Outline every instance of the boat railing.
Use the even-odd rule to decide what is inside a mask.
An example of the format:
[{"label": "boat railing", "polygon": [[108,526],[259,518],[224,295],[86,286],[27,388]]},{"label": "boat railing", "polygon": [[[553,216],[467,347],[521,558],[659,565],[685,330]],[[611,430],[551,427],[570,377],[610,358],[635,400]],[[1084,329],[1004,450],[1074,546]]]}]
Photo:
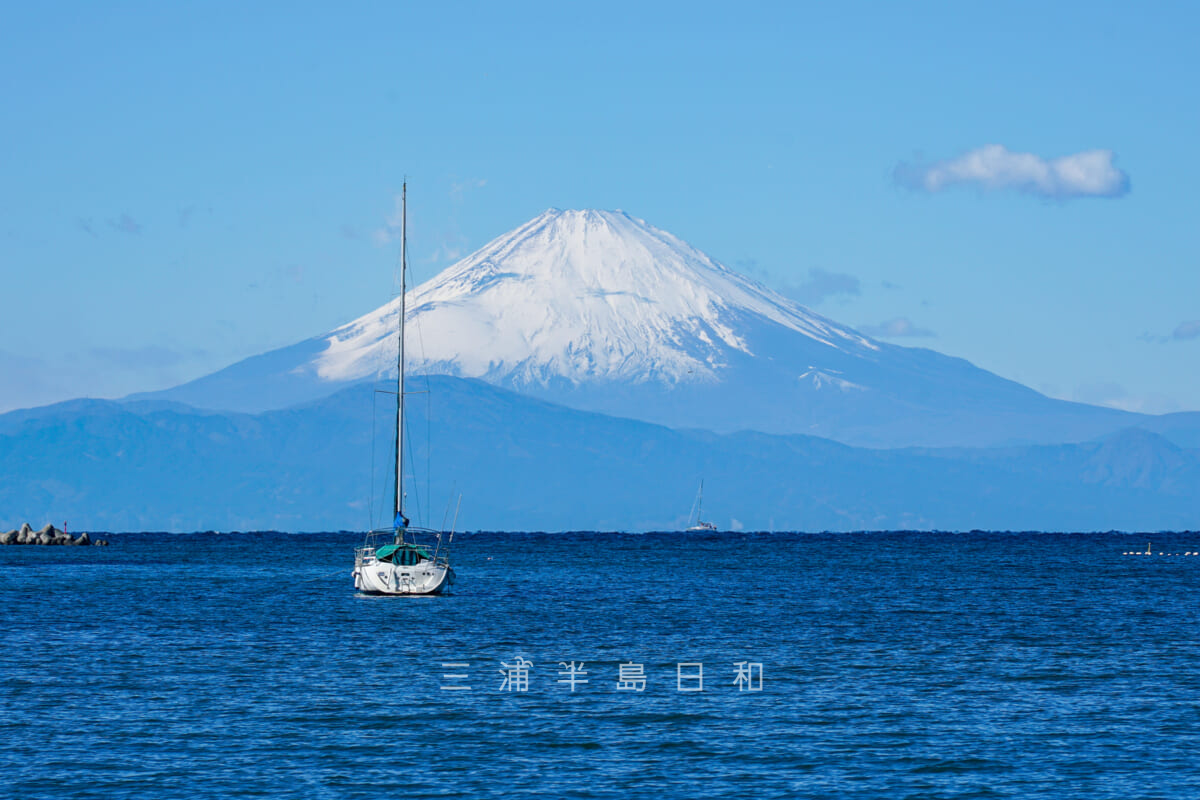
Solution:
[{"label": "boat railing", "polygon": [[363,544],[356,549],[356,561],[360,564],[369,557],[373,557],[380,547],[395,543],[402,543],[424,548],[429,552],[434,563],[444,566],[448,564],[446,549],[441,531],[418,527],[409,527],[403,530],[391,529],[375,529],[367,533]]}]

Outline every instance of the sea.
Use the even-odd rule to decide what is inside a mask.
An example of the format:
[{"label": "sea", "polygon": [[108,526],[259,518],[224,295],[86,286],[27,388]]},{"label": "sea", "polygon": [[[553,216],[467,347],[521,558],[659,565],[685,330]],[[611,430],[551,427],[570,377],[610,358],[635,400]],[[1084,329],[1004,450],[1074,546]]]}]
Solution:
[{"label": "sea", "polygon": [[11,798],[643,798],[1199,798],[1200,779],[1200,533],[585,533],[459,533],[450,548],[457,578],[451,595],[435,597],[369,597],[355,593],[350,572],[359,533],[110,534],[110,547],[0,547],[0,797]]}]

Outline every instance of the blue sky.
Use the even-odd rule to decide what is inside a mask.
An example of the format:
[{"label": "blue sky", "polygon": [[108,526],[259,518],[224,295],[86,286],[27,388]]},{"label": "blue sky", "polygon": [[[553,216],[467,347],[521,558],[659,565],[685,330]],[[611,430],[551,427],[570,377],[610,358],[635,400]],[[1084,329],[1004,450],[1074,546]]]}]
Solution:
[{"label": "blue sky", "polygon": [[1195,4],[1011,3],[820,4],[464,3],[229,4],[55,2],[7,7],[0,35],[4,107],[0,143],[0,290],[11,316],[0,339],[0,411],[78,396],[114,396],[168,386],[346,322],[390,298],[396,245],[381,240],[403,176],[410,180],[410,251],[420,280],[549,207],[624,209],[836,319],[892,341],[953,354],[1055,396],[1154,412],[1200,409],[1200,254],[1195,193],[1200,181],[1199,13]]}]

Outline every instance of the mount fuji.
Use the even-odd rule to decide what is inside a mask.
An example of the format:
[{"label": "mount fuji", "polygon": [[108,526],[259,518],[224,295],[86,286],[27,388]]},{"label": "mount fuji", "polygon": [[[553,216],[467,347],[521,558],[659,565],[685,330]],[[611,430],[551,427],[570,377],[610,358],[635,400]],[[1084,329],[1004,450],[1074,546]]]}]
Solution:
[{"label": "mount fuji", "polygon": [[[885,344],[819,315],[723,265],[673,235],[622,212],[552,209],[497,239],[410,292],[408,302],[410,371],[477,379],[560,405],[680,428],[814,435],[862,446],[966,446],[1083,441],[1138,423],[1140,415],[1055,400],[957,359],[930,350]],[[150,396],[203,408],[254,413],[319,399],[352,384],[394,374],[398,298],[329,333],[243,361],[198,380]]]},{"label": "mount fuji", "polygon": [[[706,513],[729,529],[1183,529],[1200,517],[1200,414],[1151,417],[1053,400],[956,358],[880,342],[827,319],[734,272],[668,233],[620,212],[548,211],[446,270],[407,295],[409,371],[429,374],[412,388],[429,392],[408,407],[410,504],[418,524],[437,525],[444,498],[466,495],[463,526],[505,530],[679,529],[700,479],[707,480]],[[175,389],[118,402],[81,400],[0,415],[0,530],[26,519],[69,519],[91,530],[330,529],[379,526],[391,462],[391,431],[377,425],[374,383],[394,370],[398,299],[326,334],[249,359]]]}]

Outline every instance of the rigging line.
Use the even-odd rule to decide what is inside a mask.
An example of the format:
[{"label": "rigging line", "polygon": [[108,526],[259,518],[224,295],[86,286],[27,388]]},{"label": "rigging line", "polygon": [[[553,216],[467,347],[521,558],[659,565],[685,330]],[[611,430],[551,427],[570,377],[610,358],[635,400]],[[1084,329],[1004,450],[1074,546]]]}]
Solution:
[{"label": "rigging line", "polygon": [[[414,498],[417,507],[414,516],[418,523],[427,522],[422,515],[422,508],[419,490],[414,493]],[[406,435],[405,439],[408,448],[409,464],[415,464],[415,456],[412,447],[411,435]],[[409,421],[407,413],[405,415],[404,421],[406,434],[410,433]],[[416,483],[415,469],[412,475],[412,483]],[[428,483],[428,475],[426,479]]]},{"label": "rigging line", "polygon": [[368,530],[374,529],[375,520],[373,506],[373,500],[376,476],[376,415],[377,399],[374,392],[372,395],[372,416],[371,439],[371,480],[369,485],[368,504],[369,511]]},{"label": "rigging line", "polygon": [[445,523],[449,517],[450,506],[453,502],[453,494],[456,487],[456,481],[452,486],[452,491],[449,499],[447,505],[446,510],[444,514],[443,520],[440,531],[445,531]]},{"label": "rigging line", "polygon": [[[398,294],[396,290],[398,282],[400,268],[403,262],[406,250],[406,244],[402,237],[401,247],[398,248],[393,271],[393,284],[391,292],[393,300]],[[394,223],[390,223],[388,227],[394,231]]]},{"label": "rigging line", "polygon": [[422,363],[422,370],[421,375],[426,387],[426,448],[427,464],[426,499],[425,506],[432,515],[431,490],[433,472],[431,462],[432,456],[431,437],[432,413],[431,396],[432,392],[429,376],[429,364],[423,342],[423,330],[420,315],[414,313],[413,324],[417,331],[419,353]]},{"label": "rigging line", "polygon": [[[378,435],[377,416],[377,395],[382,391],[377,387],[385,381],[390,364],[385,347],[377,346],[373,349],[375,369],[375,387],[372,397],[371,460],[371,481],[368,499],[369,515],[369,531],[380,526],[381,520],[374,515],[374,494],[379,479],[378,470],[377,439]],[[390,294],[394,300],[396,294],[395,287],[397,282],[401,260],[401,256],[398,251],[393,266],[393,284]],[[389,446],[389,453],[394,454],[394,448]],[[381,486],[381,498],[385,492]],[[382,515],[382,505],[380,511]]]},{"label": "rigging line", "polygon": [[[431,436],[432,418],[432,409],[431,398],[426,397],[426,478],[425,489],[426,497],[424,507],[430,515],[428,522],[432,522],[431,486],[433,481]],[[424,380],[426,387],[425,394],[431,394],[431,387],[429,379],[429,365],[423,341],[423,331],[420,315],[416,313],[414,308],[411,322],[416,328],[418,340],[418,350],[422,365],[421,376]],[[401,242],[401,261],[402,269],[407,268],[407,239],[405,235]],[[413,464],[415,482],[415,457],[412,453],[412,442],[409,436],[409,447],[410,463]],[[405,430],[407,434],[410,430],[407,414],[405,420]],[[413,494],[419,500],[419,490]],[[407,314],[403,323],[408,323]],[[403,178],[406,184],[407,176]]]},{"label": "rigging line", "polygon": [[[397,367],[397,411],[398,415],[395,446],[397,466],[396,471],[395,505],[402,518],[405,504],[405,496],[403,492],[403,451],[405,435],[409,433],[409,422],[405,407],[404,391],[407,306],[407,175],[404,175],[402,185],[402,196],[401,241],[399,251],[400,299],[398,311],[399,355]],[[410,457],[409,463],[415,465],[412,455],[411,437],[407,437]],[[419,490],[414,496],[419,510]],[[416,479],[414,469],[413,483]]]},{"label": "rigging line", "polygon": [[[432,465],[431,428],[431,419],[432,415],[431,400],[428,393],[426,396],[426,432],[427,436],[426,447],[427,462],[426,501],[426,507],[432,515],[431,490],[433,479]],[[426,380],[427,390],[429,385],[427,375]]]}]

